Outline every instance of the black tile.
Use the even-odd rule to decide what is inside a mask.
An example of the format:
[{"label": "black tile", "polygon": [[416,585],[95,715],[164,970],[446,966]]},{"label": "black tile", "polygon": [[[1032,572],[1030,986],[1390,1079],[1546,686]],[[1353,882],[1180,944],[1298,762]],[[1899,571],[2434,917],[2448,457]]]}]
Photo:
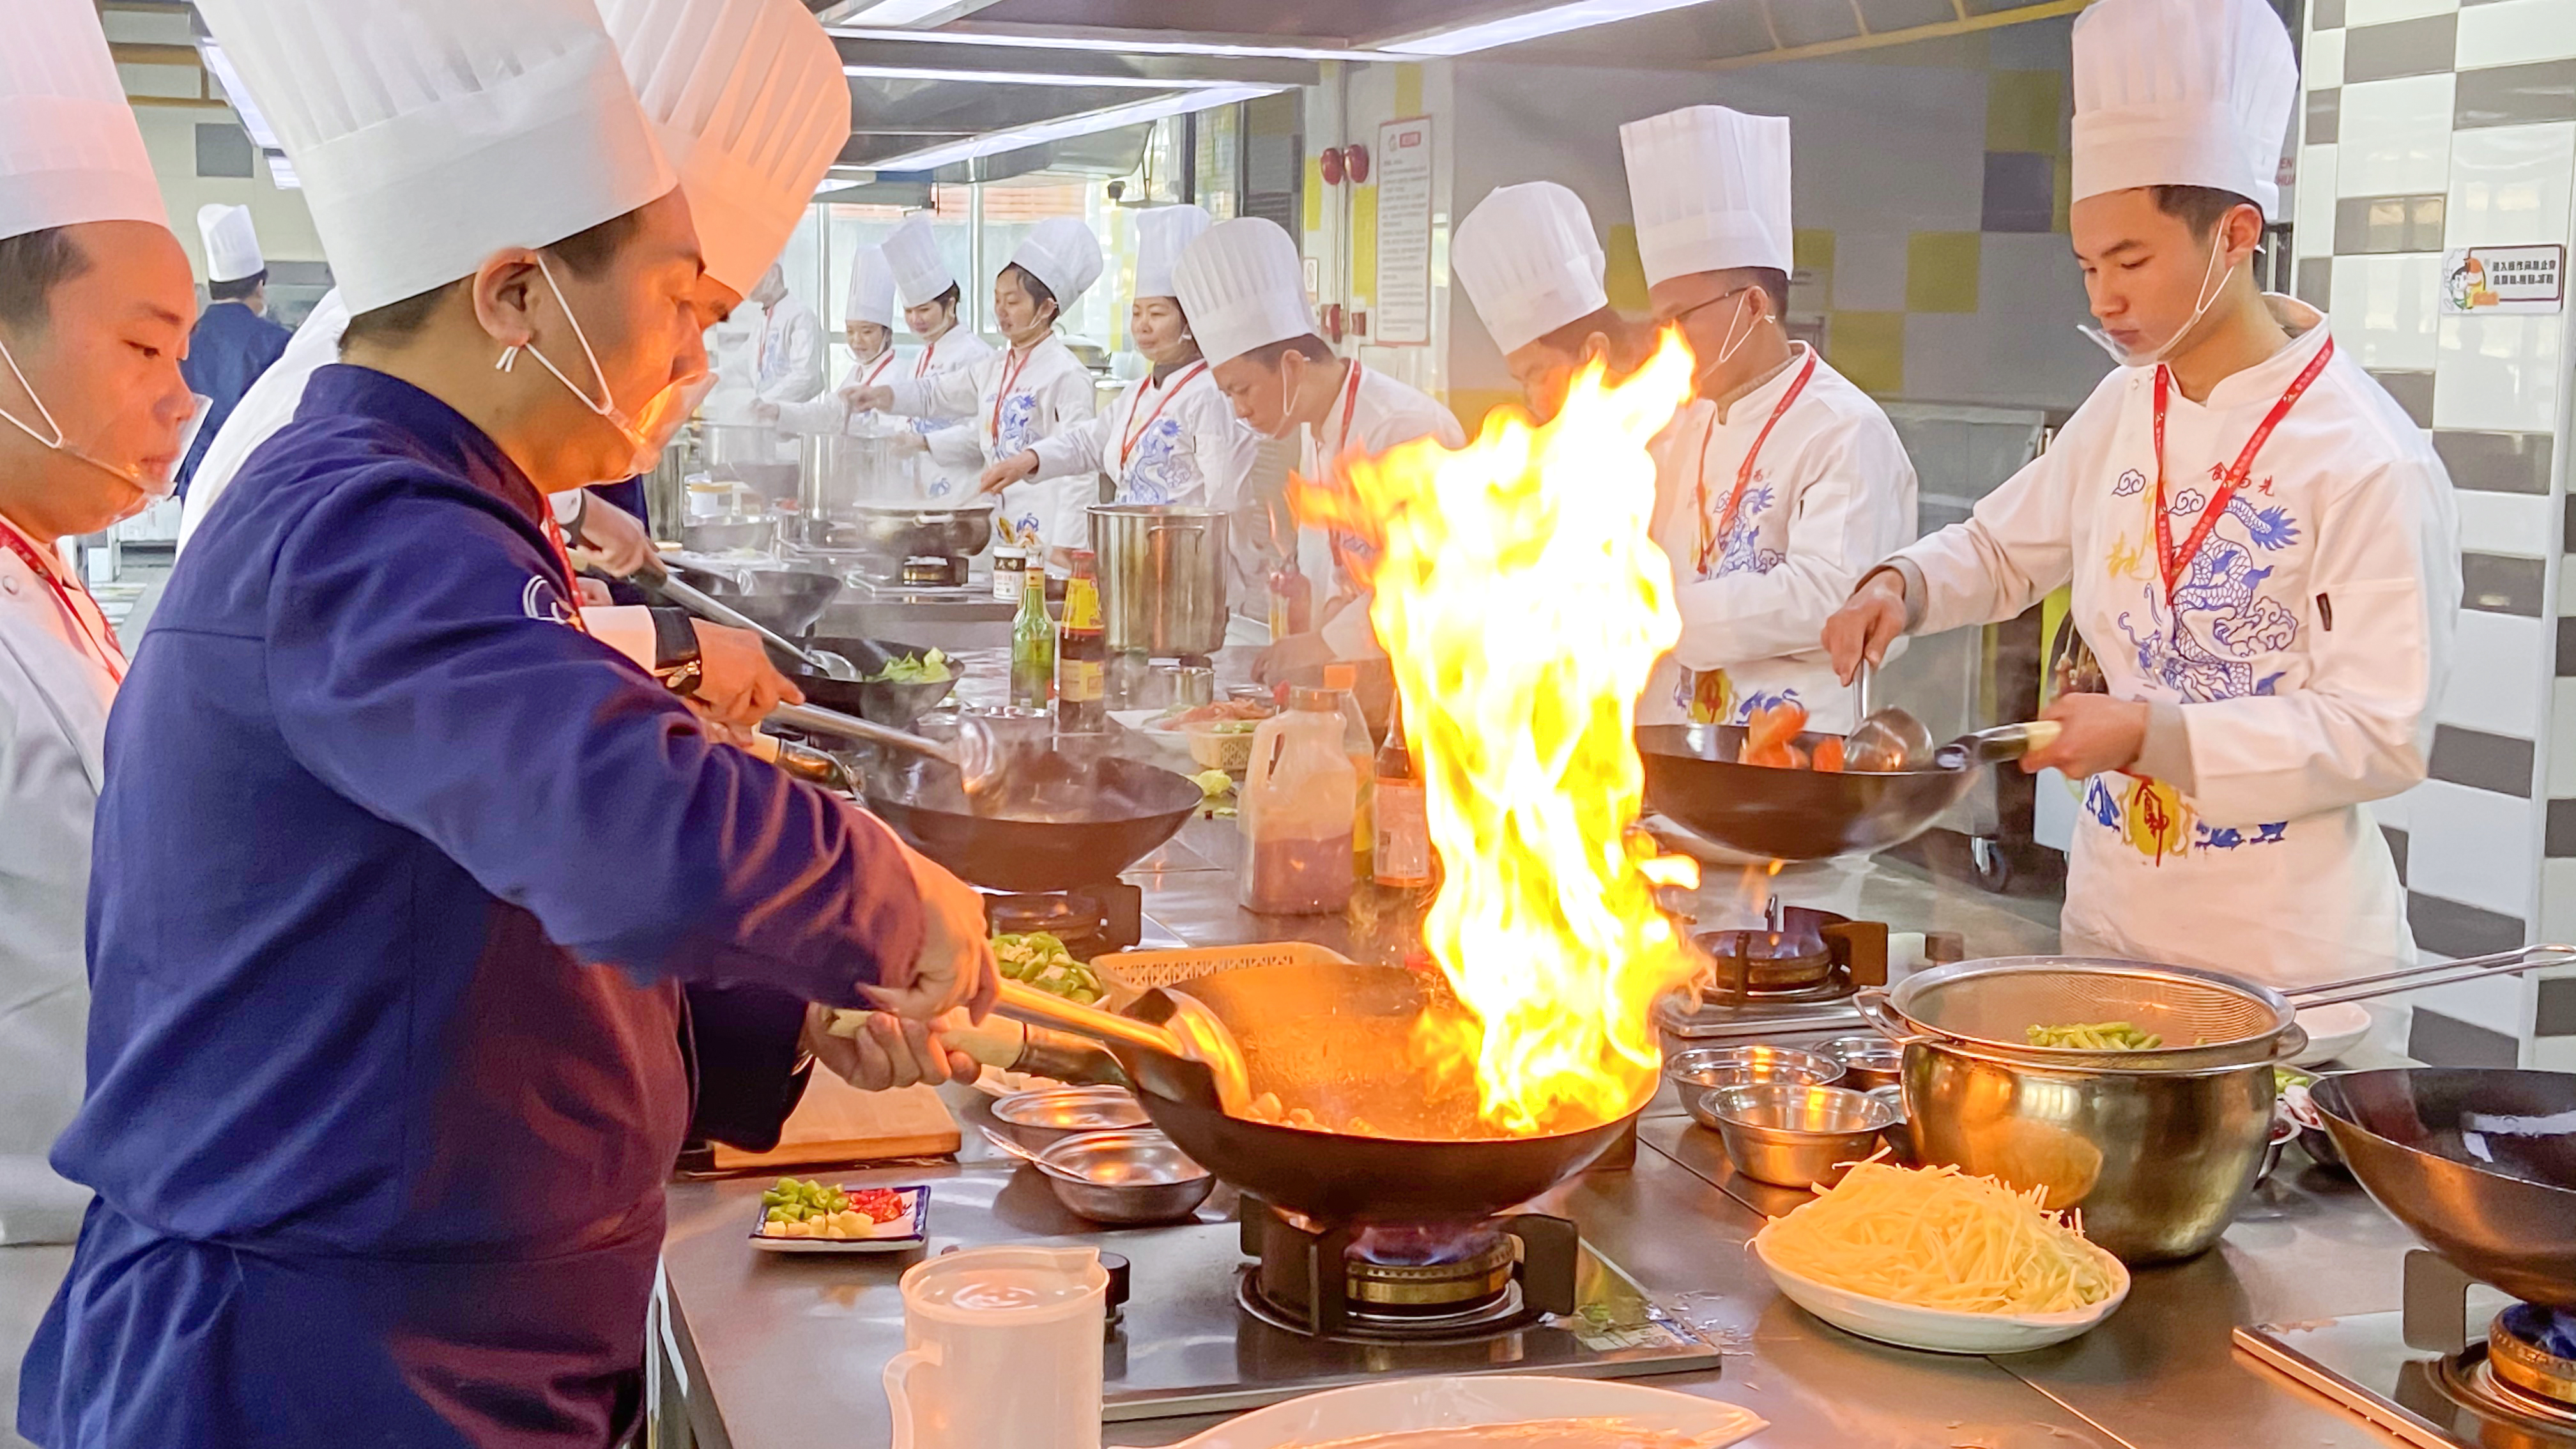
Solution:
[{"label": "black tile", "polygon": [[2400,406],[2418,428],[2431,428],[2433,424],[2433,406],[2435,374],[2429,371],[2390,371],[2371,374]]},{"label": "black tile", "polygon": [[2434,779],[2529,799],[2536,746],[2529,740],[2446,724],[2437,726],[2428,773]]},{"label": "black tile", "polygon": [[2454,129],[2576,120],[2576,60],[2555,60],[2520,65],[2475,69],[2459,73],[2455,91]]},{"label": "black tile", "polygon": [[2312,0],[2307,10],[2312,30],[2324,30],[2344,27],[2345,0]]},{"label": "black tile", "polygon": [[2464,551],[2462,557],[2463,607],[2536,618],[2544,615],[2544,561]]},{"label": "black tile", "polygon": [[2054,157],[2039,152],[1985,152],[1981,228],[1984,232],[2023,233],[2047,233],[2054,229]]},{"label": "black tile", "polygon": [[2403,829],[2382,825],[2380,829],[2392,855],[2397,875],[2402,886],[2407,879],[2409,838],[2409,832]]},{"label": "black tile", "polygon": [[2561,617],[2558,621],[2555,674],[2562,678],[2576,678],[2576,616]]},{"label": "black tile", "polygon": [[2449,12],[2396,22],[2347,28],[2343,78],[2345,84],[2448,72],[2453,68],[2456,46],[2457,12]]},{"label": "black tile", "polygon": [[2551,858],[2576,858],[2576,799],[2551,799],[2547,804],[2544,844],[2544,854]]},{"label": "black tile", "polygon": [[2412,933],[2419,948],[2445,957],[2464,958],[2515,949],[2524,944],[2524,923],[2518,918],[2458,902],[2409,890],[2407,894],[2407,913]]},{"label": "black tile", "polygon": [[2468,491],[2544,495],[2552,491],[2551,434],[2457,431],[2435,431],[2432,441],[2455,487]]},{"label": "black tile", "polygon": [[2535,1017],[2535,1036],[2576,1036],[2576,978],[2556,977],[2538,981]]},{"label": "black tile", "polygon": [[[2332,257],[2310,257],[2298,261],[2295,266],[2294,287],[2297,299],[2321,311],[2330,312]],[[2571,551],[2576,551],[2576,521],[2571,521]]]},{"label": "black tile", "polygon": [[2337,199],[2333,251],[2339,255],[2379,254],[2441,251],[2443,244],[2446,199],[2441,194],[2343,198]]},{"label": "black tile", "polygon": [[2413,1011],[2406,1055],[2429,1065],[2451,1067],[2514,1068],[2518,1063],[2518,1044],[2512,1037],[2418,1005]]},{"label": "black tile", "polygon": [[2567,500],[2563,529],[2563,541],[2562,552],[2576,555],[2576,492],[2571,492]]},{"label": "black tile", "polygon": [[2304,143],[2311,145],[2335,143],[2339,137],[2339,89],[2331,87],[2309,91],[2305,111]]}]

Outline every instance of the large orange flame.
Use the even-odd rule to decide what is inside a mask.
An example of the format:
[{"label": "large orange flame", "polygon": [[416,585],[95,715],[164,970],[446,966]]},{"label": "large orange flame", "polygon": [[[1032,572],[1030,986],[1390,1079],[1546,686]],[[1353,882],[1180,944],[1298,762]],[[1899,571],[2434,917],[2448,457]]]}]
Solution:
[{"label": "large orange flame", "polygon": [[1347,466],[1347,490],[1297,484],[1293,502],[1306,521],[1346,529],[1378,543],[1371,619],[1392,660],[1406,732],[1426,777],[1430,831],[1446,875],[1423,925],[1423,940],[1467,1014],[1424,1018],[1414,1043],[1435,1068],[1473,1072],[1483,1123],[1513,1135],[1571,1130],[1626,1114],[1652,1092],[1659,1056],[1649,1007],[1694,973],[1682,939],[1654,902],[1653,887],[1685,873],[1638,832],[1643,774],[1633,735],[1636,698],[1679,633],[1669,559],[1650,537],[1656,483],[1646,445],[1688,395],[1692,366],[1687,348],[1669,334],[1650,363],[1615,387],[1597,365],[1580,376],[1556,419],[1535,429],[1515,413],[1497,412],[1463,452],[1417,443]]}]

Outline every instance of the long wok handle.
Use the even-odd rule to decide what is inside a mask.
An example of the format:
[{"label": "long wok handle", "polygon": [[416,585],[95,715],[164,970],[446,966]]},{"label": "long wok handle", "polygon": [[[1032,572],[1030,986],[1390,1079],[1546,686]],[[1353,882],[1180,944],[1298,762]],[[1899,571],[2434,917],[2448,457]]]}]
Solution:
[{"label": "long wok handle", "polygon": [[1191,1057],[1181,1041],[1166,1028],[1063,998],[1025,983],[1005,978],[999,982],[996,1013],[1035,1026],[1052,1027],[1111,1045],[1127,1047],[1168,1058],[1187,1060]]},{"label": "long wok handle", "polygon": [[2374,999],[2402,991],[2423,989],[2557,965],[2576,964],[2576,946],[2561,944],[2538,944],[2514,950],[2476,957],[2420,965],[2391,972],[2334,982],[2283,993],[2300,1008]]},{"label": "long wok handle", "polygon": [[879,744],[920,754],[957,766],[958,754],[943,743],[846,714],[809,705],[781,703],[771,710],[763,722],[808,733],[821,734]]},{"label": "long wok handle", "polygon": [[1940,767],[1953,769],[1994,764],[2019,759],[2054,742],[2063,733],[2063,726],[2054,720],[2037,720],[1994,727],[1969,734],[1939,748],[1934,759]]},{"label": "long wok handle", "polygon": [[710,621],[751,632],[772,646],[784,651],[821,677],[833,678],[832,670],[811,651],[672,575],[657,559],[650,559],[629,576],[631,581],[651,589]]}]

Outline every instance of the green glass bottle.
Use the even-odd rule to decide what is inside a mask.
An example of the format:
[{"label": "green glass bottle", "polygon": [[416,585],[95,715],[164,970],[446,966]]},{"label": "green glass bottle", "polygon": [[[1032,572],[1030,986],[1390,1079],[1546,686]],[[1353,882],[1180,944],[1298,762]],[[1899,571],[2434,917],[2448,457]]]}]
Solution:
[{"label": "green glass bottle", "polygon": [[1015,707],[1044,710],[1048,707],[1053,690],[1055,672],[1056,628],[1045,607],[1045,569],[1033,566],[1028,569],[1013,627],[1010,703]]}]

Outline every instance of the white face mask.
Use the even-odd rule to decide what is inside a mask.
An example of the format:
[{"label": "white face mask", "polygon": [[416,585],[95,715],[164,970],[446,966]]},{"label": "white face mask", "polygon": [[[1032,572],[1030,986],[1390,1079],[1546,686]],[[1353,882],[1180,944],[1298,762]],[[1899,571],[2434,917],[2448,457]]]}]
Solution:
[{"label": "white face mask", "polygon": [[2234,269],[2233,264],[2220,271],[2218,264],[2224,253],[2223,238],[2214,235],[2209,262],[2205,270],[2197,303],[2190,317],[2162,344],[2149,351],[2131,352],[2099,328],[2079,323],[2077,330],[2109,354],[2116,363],[2130,367],[2151,366],[2165,361],[2190,335],[2219,297]]},{"label": "white face mask", "polygon": [[170,468],[153,473],[111,464],[70,443],[65,432],[4,345],[0,343],[0,359],[30,401],[51,437],[45,435],[5,408],[0,408],[0,418],[46,448],[109,474],[141,491],[136,501],[113,520],[118,522],[134,517],[170,494],[179,462],[187,458],[213,401],[208,396],[192,394],[192,411],[181,427],[177,448]]},{"label": "white face mask", "polygon": [[497,370],[512,372],[517,354],[525,350],[595,414],[620,432],[633,447],[625,470],[598,481],[615,482],[653,469],[666,446],[716,384],[716,374],[703,372],[669,383],[643,406],[640,423],[615,405],[601,368],[577,316],[553,278],[544,256],[538,255],[539,268],[581,346],[590,369],[601,390],[602,400],[595,400],[531,343],[506,347],[495,364]]}]

